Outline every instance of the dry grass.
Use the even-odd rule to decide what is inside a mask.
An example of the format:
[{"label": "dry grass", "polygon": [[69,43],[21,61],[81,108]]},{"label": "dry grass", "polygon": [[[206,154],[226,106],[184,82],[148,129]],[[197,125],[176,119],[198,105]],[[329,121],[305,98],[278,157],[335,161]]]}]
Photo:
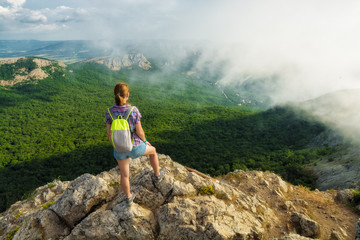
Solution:
[{"label": "dry grass", "polygon": [[[345,232],[346,236],[345,239],[354,239],[355,233],[355,223],[360,217],[353,208],[345,204],[338,203],[333,200],[338,191],[328,191],[324,192],[318,191],[311,191],[307,188],[302,186],[292,186],[292,191],[284,192],[282,197],[273,192],[280,186],[274,180],[275,178],[273,173],[263,173],[259,176],[256,172],[240,172],[237,175],[233,173],[220,178],[220,180],[236,187],[245,194],[254,196],[266,202],[267,207],[271,208],[276,215],[277,219],[267,219],[265,218],[263,209],[258,209],[258,213],[265,219],[262,224],[266,232],[264,238],[278,237],[282,237],[284,233],[295,233],[295,228],[291,225],[290,216],[293,211],[305,214],[315,221],[320,225],[321,233],[320,239],[329,239],[331,234],[335,230],[338,232]],[[295,209],[289,209],[284,202],[290,202]],[[269,185],[264,184],[264,179]]]}]

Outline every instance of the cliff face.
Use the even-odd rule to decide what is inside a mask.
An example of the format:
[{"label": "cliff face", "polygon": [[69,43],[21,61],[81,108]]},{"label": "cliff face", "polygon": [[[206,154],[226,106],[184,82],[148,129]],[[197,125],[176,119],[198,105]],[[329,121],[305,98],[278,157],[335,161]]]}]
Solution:
[{"label": "cliff face", "polygon": [[360,185],[359,173],[360,171],[360,150],[358,144],[351,144],[348,139],[346,139],[338,133],[334,131],[327,130],[316,137],[309,144],[310,147],[324,147],[331,146],[335,151],[329,155],[323,156],[316,161],[316,164],[310,164],[307,166],[315,171],[318,176],[317,182],[317,186],[320,190],[335,189],[340,189],[355,188]]},{"label": "cliff face", "polygon": [[151,69],[151,65],[150,63],[143,54],[139,53],[129,53],[131,54],[126,54],[122,56],[111,56],[95,58],[84,61],[87,62],[96,62],[104,65],[113,70],[120,70],[124,68],[126,68],[130,69],[134,66],[140,67],[141,68],[145,70],[147,70]]},{"label": "cliff face", "polygon": [[335,201],[334,197],[339,195],[337,191],[311,192],[305,188],[292,186],[273,173],[260,172],[254,171],[250,172],[238,171],[227,175],[220,179],[220,183],[214,182],[187,170],[181,165],[171,160],[168,156],[160,155],[160,163],[168,170],[164,180],[159,184],[154,184],[152,170],[146,157],[132,160],[130,165],[131,173],[130,178],[132,190],[136,197],[131,207],[126,206],[124,195],[119,185],[119,168],[115,168],[96,176],[85,174],[70,182],[55,181],[37,189],[29,199],[16,203],[0,216],[0,239],[103,239],[267,239],[271,237],[280,238],[286,235],[287,239],[307,239],[311,238],[332,239],[354,239],[356,232],[355,223],[359,217],[352,208]]}]

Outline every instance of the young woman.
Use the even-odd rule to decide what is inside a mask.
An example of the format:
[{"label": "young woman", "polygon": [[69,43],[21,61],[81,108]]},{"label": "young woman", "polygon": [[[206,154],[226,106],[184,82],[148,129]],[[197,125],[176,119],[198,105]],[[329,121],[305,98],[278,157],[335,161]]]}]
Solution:
[{"label": "young woman", "polygon": [[[116,159],[120,169],[121,177],[121,186],[127,198],[127,202],[129,206],[133,203],[134,195],[132,195],[130,191],[129,172],[129,168],[130,158],[133,159],[146,155],[150,156],[150,163],[154,171],[155,178],[155,182],[159,183],[162,179],[165,173],[165,167],[160,170],[158,156],[155,148],[146,140],[144,131],[141,124],[141,115],[138,109],[134,107],[128,119],[130,129],[133,140],[133,148],[131,152],[117,152],[114,148],[114,158]],[[128,85],[124,83],[118,83],[114,88],[115,104],[111,107],[113,112],[116,117],[120,115],[126,118],[124,115],[130,106],[127,102],[129,98],[130,94]],[[111,143],[111,127],[112,119],[108,110],[106,110],[105,118],[106,122],[107,134]]]}]

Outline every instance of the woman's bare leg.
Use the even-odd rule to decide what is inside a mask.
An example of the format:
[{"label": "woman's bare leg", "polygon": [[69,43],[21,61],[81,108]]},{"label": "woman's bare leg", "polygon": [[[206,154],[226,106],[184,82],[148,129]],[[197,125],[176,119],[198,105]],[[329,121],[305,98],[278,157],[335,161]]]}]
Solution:
[{"label": "woman's bare leg", "polygon": [[120,169],[121,177],[121,185],[122,189],[127,197],[129,198],[131,196],[130,189],[129,172],[129,157],[128,159],[122,160],[117,160]]},{"label": "woman's bare leg", "polygon": [[147,145],[146,146],[146,150],[143,156],[149,155],[150,159],[150,163],[154,171],[154,173],[157,177],[158,176],[160,172],[158,156],[156,151],[155,147]]}]

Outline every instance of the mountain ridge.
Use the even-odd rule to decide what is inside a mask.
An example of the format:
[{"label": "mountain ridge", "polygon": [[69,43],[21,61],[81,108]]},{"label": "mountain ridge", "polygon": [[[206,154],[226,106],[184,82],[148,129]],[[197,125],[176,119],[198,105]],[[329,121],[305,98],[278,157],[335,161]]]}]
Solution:
[{"label": "mountain ridge", "polygon": [[84,174],[70,182],[54,181],[37,189],[29,199],[13,204],[10,209],[0,215],[0,236],[5,237],[10,236],[14,239],[122,239],[265,239],[273,238],[286,239],[311,239],[319,237],[323,239],[354,239],[356,232],[355,223],[359,217],[350,207],[340,202],[345,200],[334,201],[341,195],[339,191],[312,192],[302,187],[297,187],[285,182],[277,175],[268,172],[250,171],[236,171],[220,178],[220,184],[188,171],[181,165],[171,160],[169,156],[159,154],[160,164],[168,170],[163,181],[158,186],[152,182],[152,170],[147,157],[135,158],[130,165],[130,176],[132,191],[136,196],[132,207],[127,207],[119,185],[119,171],[118,167],[96,175]]},{"label": "mountain ridge", "polygon": [[18,58],[4,59],[0,60],[0,86],[13,86],[20,83],[22,84],[26,84],[30,83],[37,84],[38,81],[47,78],[52,75],[56,71],[63,71],[66,66],[64,63],[36,57],[22,57]]},{"label": "mountain ridge", "polygon": [[105,65],[106,66],[110,69],[116,71],[118,71],[124,68],[131,69],[136,66],[142,69],[147,70],[152,69],[151,64],[145,56],[141,53],[128,53],[121,56],[120,55],[116,56],[106,56],[85,60],[84,62],[88,63],[89,62],[94,62]]}]

